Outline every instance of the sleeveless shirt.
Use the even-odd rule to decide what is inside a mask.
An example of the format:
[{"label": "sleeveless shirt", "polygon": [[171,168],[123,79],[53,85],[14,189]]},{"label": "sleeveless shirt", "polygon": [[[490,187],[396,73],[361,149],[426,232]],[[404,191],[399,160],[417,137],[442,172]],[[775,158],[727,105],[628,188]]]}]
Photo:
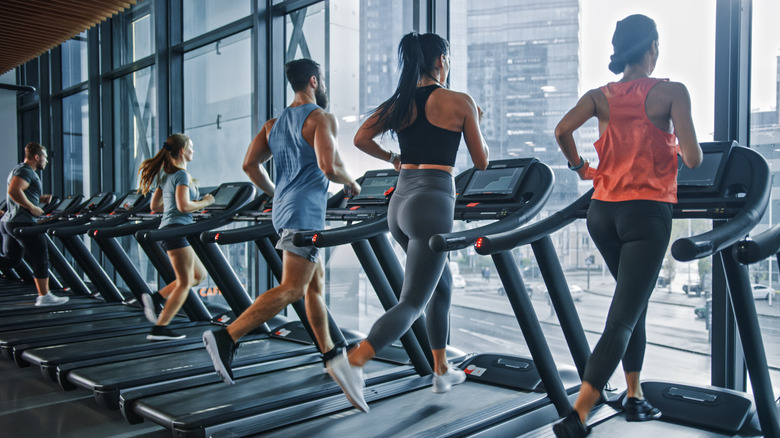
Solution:
[{"label": "sleeveless shirt", "polygon": [[274,124],[269,134],[269,145],[274,161],[274,169],[275,195],[273,199],[272,218],[275,230],[290,229],[319,230],[324,229],[325,212],[327,201],[327,190],[329,182],[325,175],[318,166],[314,147],[303,138],[302,129],[305,121],[311,112],[319,108],[316,104],[306,104],[299,106],[285,108]]},{"label": "sleeveless shirt", "polygon": [[614,82],[600,88],[606,97],[609,105],[609,120],[606,129],[602,135],[594,144],[599,157],[599,164],[594,177],[594,193],[592,198],[604,201],[615,202],[631,200],[648,200],[673,203],[677,203],[677,148],[674,134],[665,132],[654,125],[647,116],[645,106],[647,95],[654,85],[668,79],[643,78],[627,82]]},{"label": "sleeveless shirt", "polygon": [[420,87],[415,90],[414,99],[418,116],[413,123],[397,132],[401,155],[402,164],[429,164],[454,166],[462,133],[448,130],[435,126],[428,121],[425,112],[425,105],[432,92],[440,87],[435,84],[424,87]]}]

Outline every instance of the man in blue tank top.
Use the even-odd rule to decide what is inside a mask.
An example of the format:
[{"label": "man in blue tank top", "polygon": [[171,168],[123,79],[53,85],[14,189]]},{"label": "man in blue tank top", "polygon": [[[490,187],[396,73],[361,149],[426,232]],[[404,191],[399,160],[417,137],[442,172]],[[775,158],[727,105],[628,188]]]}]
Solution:
[{"label": "man in blue tank top", "polygon": [[[227,382],[232,383],[231,365],[239,338],[271,319],[290,304],[304,297],[307,315],[329,372],[345,391],[360,400],[359,404],[367,411],[368,407],[363,399],[363,376],[347,364],[334,369],[329,362],[332,358],[343,354],[343,349],[335,347],[329,333],[327,313],[323,298],[324,268],[316,247],[297,247],[292,244],[292,237],[295,232],[324,229],[328,182],[345,184],[345,189],[355,195],[359,193],[361,187],[348,173],[338,153],[336,140],[338,125],[334,115],[323,110],[327,107],[327,96],[321,67],[311,59],[299,59],[285,64],[286,77],[295,93],[293,101],[278,118],[267,121],[249,146],[242,168],[254,183],[267,194],[274,197],[272,219],[280,238],[277,248],[283,250],[283,273],[280,285],[260,295],[254,303],[227,328],[204,333],[204,341],[220,377]],[[273,183],[262,165],[273,157],[275,176]]]}]

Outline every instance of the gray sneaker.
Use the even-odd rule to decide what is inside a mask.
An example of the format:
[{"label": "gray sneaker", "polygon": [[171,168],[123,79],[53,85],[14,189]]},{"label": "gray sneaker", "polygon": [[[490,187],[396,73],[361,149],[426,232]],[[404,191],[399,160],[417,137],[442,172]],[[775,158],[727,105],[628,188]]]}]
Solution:
[{"label": "gray sneaker", "polygon": [[154,302],[152,296],[146,293],[144,293],[141,298],[142,301],[144,314],[148,321],[155,324],[157,320],[157,315]]},{"label": "gray sneaker", "polygon": [[434,374],[432,390],[435,393],[445,393],[450,391],[452,386],[463,383],[466,379],[466,375],[465,372],[451,365],[449,365],[446,373],[442,375],[438,375]]},{"label": "gray sneaker", "polygon": [[363,391],[365,384],[363,378],[362,368],[350,365],[347,356],[346,350],[342,350],[341,354],[326,362],[327,372],[331,377],[341,388],[347,398],[353,406],[363,412],[369,412],[369,407],[365,401]]},{"label": "gray sneaker", "polygon": [[46,306],[61,305],[67,303],[70,299],[67,297],[61,297],[57,296],[50,292],[45,295],[41,296],[39,295],[36,299],[35,306]]}]

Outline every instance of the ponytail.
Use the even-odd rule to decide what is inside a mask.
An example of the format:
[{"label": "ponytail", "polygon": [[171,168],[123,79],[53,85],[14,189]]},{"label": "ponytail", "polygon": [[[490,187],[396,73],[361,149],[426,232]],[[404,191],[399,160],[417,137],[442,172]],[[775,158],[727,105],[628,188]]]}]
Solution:
[{"label": "ponytail", "polygon": [[398,52],[400,75],[397,88],[391,97],[371,112],[379,115],[378,120],[384,131],[390,131],[397,132],[408,125],[411,121],[414,95],[417,85],[423,76],[428,76],[435,79],[433,75],[437,59],[442,55],[447,55],[449,51],[449,45],[445,39],[433,33],[419,34],[412,32],[405,35],[399,43]]},{"label": "ponytail", "polygon": [[155,156],[143,161],[139,169],[139,192],[143,194],[149,193],[155,182],[155,179],[162,169],[167,174],[172,174],[182,169],[175,164],[174,159],[180,156],[185,148],[189,145],[190,139],[184,134],[179,133],[169,136]]}]

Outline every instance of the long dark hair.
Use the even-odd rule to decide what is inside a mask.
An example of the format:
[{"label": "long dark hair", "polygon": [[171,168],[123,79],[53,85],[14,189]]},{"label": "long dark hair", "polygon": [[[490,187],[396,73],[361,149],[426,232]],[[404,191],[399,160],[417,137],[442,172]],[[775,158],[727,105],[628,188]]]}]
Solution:
[{"label": "long dark hair", "polygon": [[398,48],[399,68],[401,72],[397,87],[393,95],[372,112],[379,114],[378,123],[381,123],[383,130],[396,132],[408,125],[412,116],[412,105],[415,91],[418,83],[423,76],[428,76],[435,79],[432,73],[435,69],[436,61],[440,56],[449,54],[449,44],[445,39],[434,33],[419,34],[412,32],[405,35],[401,40]]},{"label": "long dark hair", "polygon": [[189,143],[190,139],[187,135],[180,133],[169,136],[158,153],[153,157],[143,161],[139,169],[139,190],[142,194],[146,194],[150,191],[155,179],[162,169],[165,173],[170,174],[174,173],[182,169],[175,164],[174,159],[180,156]]}]

